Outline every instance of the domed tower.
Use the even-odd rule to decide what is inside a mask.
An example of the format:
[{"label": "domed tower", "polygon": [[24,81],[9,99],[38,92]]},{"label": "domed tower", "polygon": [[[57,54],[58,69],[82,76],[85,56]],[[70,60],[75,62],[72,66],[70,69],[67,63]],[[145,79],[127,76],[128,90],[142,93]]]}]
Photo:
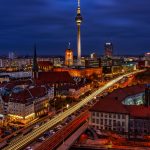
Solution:
[{"label": "domed tower", "polygon": [[65,55],[65,65],[68,66],[72,66],[73,64],[73,52],[70,48],[70,42],[67,50],[66,48]]},{"label": "domed tower", "polygon": [[75,19],[77,26],[77,63],[80,67],[81,63],[81,34],[80,27],[83,20],[82,16],[81,15],[80,4],[80,0],[78,0],[77,17],[76,15]]}]

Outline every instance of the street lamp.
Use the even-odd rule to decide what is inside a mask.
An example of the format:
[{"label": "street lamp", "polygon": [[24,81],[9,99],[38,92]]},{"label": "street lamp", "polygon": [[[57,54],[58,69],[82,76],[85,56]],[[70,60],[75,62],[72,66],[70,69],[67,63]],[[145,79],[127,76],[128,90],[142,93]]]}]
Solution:
[{"label": "street lamp", "polygon": [[68,109],[70,105],[68,103],[66,106],[67,110]]}]

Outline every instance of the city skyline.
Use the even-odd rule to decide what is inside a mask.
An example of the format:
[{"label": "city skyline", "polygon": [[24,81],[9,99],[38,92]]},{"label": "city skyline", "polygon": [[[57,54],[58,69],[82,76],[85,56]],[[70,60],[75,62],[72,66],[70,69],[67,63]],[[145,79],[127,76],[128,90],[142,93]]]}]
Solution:
[{"label": "city skyline", "polygon": [[[32,2],[28,0],[24,0],[20,2],[16,0],[12,1],[8,0],[2,0],[0,7],[1,16],[0,25],[0,50],[1,48],[0,55],[6,54],[10,51],[14,51],[19,54],[31,55],[34,43],[37,43],[38,54],[58,55],[64,55],[65,49],[67,48],[68,42],[71,42],[71,46],[76,56],[76,26],[74,18],[76,15],[77,0],[56,0],[58,1],[50,0],[52,1],[44,0],[33,0]],[[118,0],[107,0],[103,2],[96,0],[92,1],[88,0],[85,1],[81,0],[81,5],[82,13],[84,17],[84,23],[81,28],[82,32],[81,34],[82,38],[82,54],[85,55],[94,52],[98,54],[104,54],[104,42],[112,42],[114,46],[114,53],[119,55],[128,54],[142,54],[149,51],[149,32],[150,34],[149,22],[150,12],[149,7],[150,2],[143,0],[142,2],[133,0],[132,2],[128,1]]]}]

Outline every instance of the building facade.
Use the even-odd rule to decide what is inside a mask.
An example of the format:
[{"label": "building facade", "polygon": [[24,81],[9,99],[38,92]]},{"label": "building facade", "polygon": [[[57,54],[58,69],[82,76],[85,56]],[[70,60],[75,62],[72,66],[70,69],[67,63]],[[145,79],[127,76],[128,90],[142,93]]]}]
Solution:
[{"label": "building facade", "polygon": [[113,44],[111,43],[105,43],[104,48],[104,55],[107,57],[112,57],[113,55]]},{"label": "building facade", "polygon": [[65,65],[68,66],[68,67],[73,65],[73,52],[70,48],[66,50],[65,53]]},{"label": "building facade", "polygon": [[[135,91],[139,91],[140,94],[140,88],[136,88],[136,86],[132,86],[134,87],[128,87],[124,89],[120,89],[113,92],[107,96],[103,98],[104,97],[98,98],[100,99],[90,110],[90,114],[89,125],[93,126],[96,129],[102,130],[113,131],[126,136],[128,137],[135,138],[141,137],[145,135],[149,135],[150,133],[150,105],[138,105],[140,104],[134,105],[136,104],[129,105],[129,102],[128,105],[123,104],[123,101],[130,95],[134,94],[139,95]],[[141,88],[141,92],[144,92],[142,86]]]},{"label": "building facade", "polygon": [[11,92],[7,94],[5,91],[4,95],[3,93],[1,93],[3,96],[0,97],[0,104],[2,107],[1,114],[11,121],[15,122],[19,122],[25,124],[35,119],[36,118],[46,114],[49,112],[49,104],[50,100],[54,98],[54,91],[53,89],[49,89],[45,86],[31,86],[20,89],[9,91]]},{"label": "building facade", "polygon": [[54,71],[59,72],[68,72],[69,73],[71,77],[78,77],[82,78],[87,77],[87,78],[92,75],[95,74],[99,76],[102,76],[102,68],[101,67],[99,68],[92,68],[78,69],[64,68],[54,68]]},{"label": "building facade", "polygon": [[123,133],[128,133],[128,131],[129,115],[127,114],[118,113],[114,113],[108,112],[110,113],[104,112],[98,112],[92,111],[91,114],[90,121],[90,125],[91,125],[96,129],[115,131]]}]

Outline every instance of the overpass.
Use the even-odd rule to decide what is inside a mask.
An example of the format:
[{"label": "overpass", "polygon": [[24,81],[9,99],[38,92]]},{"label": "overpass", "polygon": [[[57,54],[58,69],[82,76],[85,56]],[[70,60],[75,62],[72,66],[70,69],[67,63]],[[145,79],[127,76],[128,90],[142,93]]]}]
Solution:
[{"label": "overpass", "polygon": [[58,150],[68,150],[74,143],[79,137],[88,127],[88,122],[87,122],[84,124],[74,133],[60,145],[57,149]]},{"label": "overpass", "polygon": [[51,128],[55,125],[60,122],[67,117],[79,109],[94,98],[96,96],[113,85],[114,84],[121,80],[124,77],[141,72],[144,70],[137,71],[123,75],[120,76],[112,80],[102,87],[101,87],[90,95],[80,101],[80,102],[73,106],[69,109],[62,113],[57,115],[56,117],[50,120],[38,128],[34,130],[28,134],[19,139],[12,144],[4,148],[4,150],[20,150],[24,148],[24,147],[28,145],[38,137]]},{"label": "overpass", "polygon": [[[74,134],[77,132],[79,133],[79,131],[76,130],[81,127],[83,131],[84,130],[86,130],[85,126],[86,128],[88,124],[86,121],[87,120],[89,116],[89,113],[86,109],[86,111],[81,113],[81,114],[68,124],[65,126],[55,134],[51,137],[42,142],[42,144],[36,148],[34,149],[37,150],[49,150],[56,149],[60,144],[59,150],[64,150],[69,148],[78,137],[80,134],[78,135]],[[70,143],[66,142],[69,140]],[[71,143],[69,139],[71,138]],[[80,130],[81,134],[83,132],[81,132]]]}]

